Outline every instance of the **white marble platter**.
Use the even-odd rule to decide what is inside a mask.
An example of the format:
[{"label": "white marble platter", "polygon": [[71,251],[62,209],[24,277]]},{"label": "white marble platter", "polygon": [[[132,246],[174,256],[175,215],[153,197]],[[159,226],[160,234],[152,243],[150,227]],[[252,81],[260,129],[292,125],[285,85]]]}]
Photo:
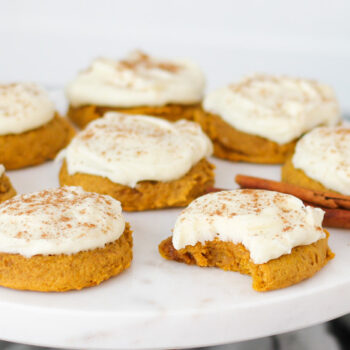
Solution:
[{"label": "white marble platter", "polygon": [[[158,243],[171,234],[171,230],[180,210],[172,209],[137,213],[127,213],[126,216],[134,232],[134,257],[131,268],[120,275],[96,287],[74,292],[58,293],[43,293],[20,291],[0,288],[0,339],[38,345],[64,348],[103,349],[152,349],[181,348],[219,344],[255,338],[298,329],[328,320],[350,312],[350,231],[331,229],[330,246],[337,255],[325,268],[311,279],[287,289],[264,293],[255,292],[252,288],[250,277],[213,268],[201,268],[164,260],[158,253]],[[50,162],[43,165],[18,171],[12,171],[8,174],[19,193],[23,193],[58,186],[59,163]],[[217,187],[234,188],[234,175],[240,173],[279,179],[279,166],[262,166],[239,163],[233,163],[212,159],[216,166]],[[58,91],[52,94],[58,104],[64,100]]]}]

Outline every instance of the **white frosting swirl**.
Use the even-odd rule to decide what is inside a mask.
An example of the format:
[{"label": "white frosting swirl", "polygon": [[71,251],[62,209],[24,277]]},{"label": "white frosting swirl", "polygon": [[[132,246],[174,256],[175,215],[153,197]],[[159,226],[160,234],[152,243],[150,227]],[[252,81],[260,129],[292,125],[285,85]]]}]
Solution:
[{"label": "white frosting swirl", "polygon": [[120,202],[108,196],[83,191],[80,187],[65,187],[61,188],[46,190],[30,194],[19,195],[0,204],[0,252],[18,254],[28,257],[36,255],[63,254],[73,254],[81,251],[101,248],[120,237],[124,231],[125,225],[125,220],[122,214]]},{"label": "white frosting swirl", "polygon": [[105,58],[96,59],[88,69],[82,72],[67,86],[66,93],[71,106],[92,105],[115,107],[150,106],[162,106],[170,103],[189,104],[198,103],[202,99],[205,83],[204,75],[198,65],[188,60],[162,60],[154,58],[140,52],[134,52],[124,60],[118,61]]},{"label": "white frosting swirl", "polygon": [[232,242],[236,244],[242,243],[250,253],[251,260],[258,265],[290,253],[294,247],[313,243],[326,236],[321,226],[324,213],[320,208],[305,207],[301,200],[291,195],[262,190],[245,190],[224,191],[210,194],[198,198],[182,211],[176,222],[173,233],[173,245],[177,250],[189,245],[194,245],[198,242],[204,243],[216,239]]},{"label": "white frosting swirl", "polygon": [[202,131],[198,124],[184,120],[173,123],[155,117],[123,114],[109,111],[104,117],[92,122],[74,138],[68,147],[59,154],[58,159],[66,159],[69,174],[84,173],[105,177],[116,183],[133,187],[140,181],[148,180],[161,181],[169,181],[177,179],[183,176],[200,160],[212,154],[212,145],[209,139]]},{"label": "white frosting swirl", "polygon": [[54,117],[55,109],[53,102],[51,101],[47,92],[35,84],[31,83],[12,83],[14,84],[0,85],[0,135],[15,134],[19,134],[42,126],[50,121]]},{"label": "white frosting swirl", "polygon": [[319,182],[327,188],[345,195],[350,195],[350,128],[341,127],[333,128],[322,127],[314,130],[304,136],[298,141],[292,161],[295,168],[303,170],[307,176]]},{"label": "white frosting swirl", "polygon": [[335,126],[340,120],[340,110],[333,90],[327,86],[310,80],[285,77],[279,77],[257,74],[246,78],[239,82],[212,92],[204,99],[203,107],[207,112],[219,115],[224,120],[235,128],[246,133],[260,136],[280,144],[285,144],[298,138],[304,133],[320,125]]}]

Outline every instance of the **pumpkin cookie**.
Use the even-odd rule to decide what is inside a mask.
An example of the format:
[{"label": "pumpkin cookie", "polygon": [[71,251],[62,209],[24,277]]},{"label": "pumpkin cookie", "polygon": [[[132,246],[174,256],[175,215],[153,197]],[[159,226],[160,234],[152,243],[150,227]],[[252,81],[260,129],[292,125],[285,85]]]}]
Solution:
[{"label": "pumpkin cookie", "polygon": [[6,175],[4,166],[0,164],[0,202],[2,202],[16,195],[16,192],[11,183],[9,179]]},{"label": "pumpkin cookie", "polygon": [[334,256],[327,244],[329,233],[321,228],[324,212],[319,208],[305,207],[299,199],[293,196],[271,191],[245,189],[245,190],[224,191],[205,195],[192,202],[180,215],[175,224],[173,236],[166,239],[159,245],[160,254],[167,259],[205,267],[218,267],[224,270],[235,271],[252,276],[253,288],[258,291],[267,291],[287,287],[312,276],[324,266]]},{"label": "pumpkin cookie", "polygon": [[67,121],[58,115],[47,93],[35,84],[23,83],[15,83],[17,84],[0,85],[0,161],[8,170],[17,169],[42,163],[47,160],[54,158],[59,151],[67,145],[74,133],[74,130]]},{"label": "pumpkin cookie", "polygon": [[293,151],[297,140],[306,132],[320,125],[336,125],[340,119],[340,113],[337,101],[331,88],[309,80],[284,77],[277,77],[265,75],[256,75],[246,78],[239,82],[217,90],[209,94],[203,101],[202,110],[197,110],[195,114],[195,121],[199,122],[204,130],[212,140],[214,145],[214,153],[217,157],[234,161],[241,161],[257,163],[283,163]]},{"label": "pumpkin cookie", "polygon": [[161,119],[148,116],[135,116],[109,112],[103,117],[93,122],[75,137],[70,144],[58,157],[64,159],[59,177],[61,185],[68,185],[81,186],[86,190],[110,195],[121,202],[124,210],[133,211],[171,207],[184,206],[203,193],[214,184],[213,166],[205,158],[211,154],[212,146],[210,141],[197,124],[183,120],[172,123]]},{"label": "pumpkin cookie", "polygon": [[108,196],[84,192],[81,188],[69,187],[63,187],[14,197],[0,205],[0,238],[1,242],[0,263],[0,285],[16,289],[42,291],[64,291],[83,288],[96,285],[128,268],[132,259],[132,233],[122,214],[120,203]]},{"label": "pumpkin cookie", "polygon": [[333,128],[322,127],[314,130],[304,136],[299,140],[295,149],[295,153],[288,159],[282,168],[282,181],[293,184],[316,191],[339,193],[345,195],[350,195],[350,129],[345,127],[337,127]]},{"label": "pumpkin cookie", "polygon": [[68,116],[78,127],[83,127],[93,120],[98,118],[108,111],[116,111],[128,114],[149,115],[164,118],[171,121],[182,119],[193,119],[194,111],[198,109],[203,94],[205,83],[204,75],[198,65],[188,60],[164,60],[152,57],[140,51],[134,51],[126,59],[117,61],[105,58],[96,59],[88,69],[80,73],[75,80],[69,84],[66,91],[69,104]]}]

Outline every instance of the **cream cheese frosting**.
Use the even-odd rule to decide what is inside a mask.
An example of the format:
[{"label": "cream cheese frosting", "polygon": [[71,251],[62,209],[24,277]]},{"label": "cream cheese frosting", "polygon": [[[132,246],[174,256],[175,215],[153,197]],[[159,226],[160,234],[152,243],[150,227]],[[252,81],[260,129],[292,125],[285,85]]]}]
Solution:
[{"label": "cream cheese frosting", "polygon": [[4,174],[5,170],[5,168],[1,163],[0,165],[0,177]]},{"label": "cream cheese frosting", "polygon": [[33,83],[14,83],[12,84],[0,85],[0,135],[15,134],[19,134],[42,126],[50,121],[54,116],[55,112],[55,108],[53,103],[50,99],[48,94],[45,90]]},{"label": "cream cheese frosting", "polygon": [[55,254],[73,254],[81,251],[101,248],[120,237],[124,231],[125,223],[120,202],[108,196],[83,191],[80,187],[65,187],[56,189],[51,189],[29,194],[18,195],[0,204],[0,250],[4,253],[20,254],[28,258],[38,254],[44,255]]},{"label": "cream cheese frosting", "polygon": [[279,76],[272,76],[260,74],[256,74],[245,78],[239,82],[217,90],[206,96],[203,102],[204,111],[218,115],[229,124],[240,131],[266,138],[279,144],[285,144],[298,138],[304,133],[319,125],[333,126],[340,122],[340,110],[334,92],[329,86],[310,80]]},{"label": "cream cheese frosting", "polygon": [[340,127],[332,128],[322,127],[314,130],[302,137],[297,143],[292,161],[295,168],[303,170],[307,176],[319,182],[324,186],[329,189],[346,195],[350,195],[350,128]]},{"label": "cream cheese frosting", "polygon": [[93,61],[91,65],[87,70],[83,71],[67,86],[66,94],[72,106],[93,105],[112,107],[155,106],[160,106],[172,103],[187,104],[197,103],[202,100],[205,83],[204,75],[197,64],[189,60],[181,59],[165,60],[152,57],[136,50],[125,59],[120,61],[104,58],[99,58]]},{"label": "cream cheese frosting", "polygon": [[110,111],[104,117],[92,122],[74,138],[68,147],[59,154],[58,159],[66,159],[68,174],[83,173],[105,177],[116,183],[132,187],[136,186],[137,182],[146,180],[159,181],[171,181],[179,178],[186,174],[198,161],[212,154],[212,143],[203,132],[198,124],[184,120],[173,123],[154,117],[139,115],[127,115]]},{"label": "cream cheese frosting", "polygon": [[194,245],[198,242],[204,243],[216,239],[232,242],[236,244],[242,243],[250,253],[251,260],[257,264],[261,264],[289,253],[296,246],[311,244],[326,236],[321,226],[323,219],[324,213],[321,209],[304,206],[303,202],[294,196],[271,191],[244,189],[242,190],[224,191],[205,195],[196,199],[181,213],[176,222],[173,232],[173,245],[177,250],[189,245]]}]

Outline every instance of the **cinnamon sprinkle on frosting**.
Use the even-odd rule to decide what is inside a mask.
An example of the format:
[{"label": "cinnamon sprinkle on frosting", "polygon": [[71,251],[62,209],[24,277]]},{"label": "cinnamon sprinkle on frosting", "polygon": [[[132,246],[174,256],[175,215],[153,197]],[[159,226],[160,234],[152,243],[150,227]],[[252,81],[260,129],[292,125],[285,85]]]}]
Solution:
[{"label": "cinnamon sprinkle on frosting", "polygon": [[4,84],[0,85],[0,135],[17,134],[40,127],[48,122],[54,117],[55,111],[54,105],[50,99],[46,91],[32,83],[13,83],[11,84]]},{"label": "cinnamon sprinkle on frosting", "polygon": [[295,168],[303,170],[307,176],[319,182],[327,188],[345,195],[350,195],[350,128],[344,127],[337,127],[333,128],[322,127],[314,130],[307,134],[298,141],[292,161]]},{"label": "cinnamon sprinkle on frosting", "polygon": [[119,65],[118,68],[122,67],[126,69],[135,70],[142,68],[143,69],[158,69],[174,73],[178,72],[182,68],[181,65],[177,64],[167,61],[157,61],[153,59],[148,55],[142,51],[136,50],[127,58],[123,60],[119,61]]},{"label": "cinnamon sprinkle on frosting", "polygon": [[198,124],[184,120],[173,123],[154,117],[139,115],[128,115],[120,113],[108,112],[104,117],[92,122],[81,132],[76,136],[68,147],[59,154],[58,159],[65,158],[69,174],[83,173],[106,177],[115,183],[135,187],[139,181],[169,181],[177,179],[184,175],[198,162],[212,153],[212,143],[203,132]]},{"label": "cinnamon sprinkle on frosting", "polygon": [[124,231],[125,221],[122,215],[120,203],[108,196],[83,191],[80,187],[62,187],[64,188],[51,189],[29,194],[19,195],[0,204],[0,252],[15,253],[28,257],[38,254],[72,254],[80,251],[98,248],[119,238]]},{"label": "cinnamon sprinkle on frosting", "polygon": [[173,235],[173,244],[176,249],[181,249],[188,245],[194,245],[198,242],[204,243],[216,239],[224,241],[230,241],[236,244],[241,243],[250,251],[250,256],[254,263],[260,264],[288,253],[296,246],[310,244],[326,236],[321,227],[324,213],[320,208],[305,207],[301,200],[293,196],[271,191],[247,189],[211,193],[196,199],[181,213],[175,225]]},{"label": "cinnamon sprinkle on frosting", "polygon": [[205,83],[204,75],[198,65],[191,61],[182,59],[168,60],[152,57],[140,51],[135,51],[123,60],[114,60],[106,58],[99,58],[93,61],[88,69],[80,73],[67,87],[67,96],[72,106],[93,105],[112,107],[157,106],[162,106],[168,104],[192,104],[200,102],[203,95]]},{"label": "cinnamon sprinkle on frosting", "polygon": [[235,128],[246,133],[263,137],[279,144],[285,144],[298,138],[304,133],[320,125],[335,126],[341,118],[339,106],[333,90],[328,86],[312,80],[263,74],[254,74],[243,79],[234,84],[218,89],[208,94],[203,101],[203,108],[208,112],[218,115]]}]

